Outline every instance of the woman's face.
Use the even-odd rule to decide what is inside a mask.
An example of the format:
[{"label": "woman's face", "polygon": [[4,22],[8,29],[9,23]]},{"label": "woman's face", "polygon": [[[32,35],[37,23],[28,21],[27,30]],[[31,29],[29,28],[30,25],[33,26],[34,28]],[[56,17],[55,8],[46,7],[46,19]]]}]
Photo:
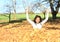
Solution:
[{"label": "woman's face", "polygon": [[35,23],[39,23],[40,22],[40,18],[38,16],[35,21],[37,22]]}]

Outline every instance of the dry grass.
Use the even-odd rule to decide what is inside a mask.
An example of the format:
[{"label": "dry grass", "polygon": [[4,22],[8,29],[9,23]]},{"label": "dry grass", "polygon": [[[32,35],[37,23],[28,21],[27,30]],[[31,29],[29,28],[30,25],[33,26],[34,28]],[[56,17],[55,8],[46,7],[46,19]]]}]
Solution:
[{"label": "dry grass", "polygon": [[[51,24],[50,22],[46,23],[41,30],[36,29],[38,30],[34,30],[30,24],[28,23],[26,22],[28,21],[25,21],[21,23],[15,23],[7,25],[0,27],[0,42],[60,42],[60,23],[55,23],[55,22]],[[0,23],[0,25],[1,25],[1,24]]]}]

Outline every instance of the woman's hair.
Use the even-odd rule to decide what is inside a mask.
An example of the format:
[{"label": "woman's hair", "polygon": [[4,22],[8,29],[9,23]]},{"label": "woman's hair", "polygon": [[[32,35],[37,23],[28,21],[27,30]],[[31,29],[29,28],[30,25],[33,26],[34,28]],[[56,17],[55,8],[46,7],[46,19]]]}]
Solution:
[{"label": "woman's hair", "polygon": [[36,15],[34,19],[35,24],[36,22],[36,18],[40,18],[39,24],[42,20],[42,18],[38,15]]}]

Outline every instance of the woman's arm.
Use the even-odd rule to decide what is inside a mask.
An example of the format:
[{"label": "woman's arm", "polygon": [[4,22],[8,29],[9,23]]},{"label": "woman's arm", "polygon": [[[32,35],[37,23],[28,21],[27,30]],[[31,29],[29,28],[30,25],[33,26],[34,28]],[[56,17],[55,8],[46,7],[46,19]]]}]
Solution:
[{"label": "woman's arm", "polygon": [[31,24],[35,24],[34,23],[33,21],[29,19],[28,12],[28,7],[26,10],[26,17],[27,21]]},{"label": "woman's arm", "polygon": [[42,25],[47,22],[49,15],[49,10],[47,8],[45,16],[47,17],[41,22]]}]

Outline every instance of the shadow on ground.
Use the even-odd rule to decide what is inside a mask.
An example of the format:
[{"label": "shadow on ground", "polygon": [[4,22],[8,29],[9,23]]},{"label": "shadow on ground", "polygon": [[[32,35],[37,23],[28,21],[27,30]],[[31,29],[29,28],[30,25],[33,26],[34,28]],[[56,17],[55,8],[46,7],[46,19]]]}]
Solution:
[{"label": "shadow on ground", "polygon": [[45,29],[50,30],[60,30],[60,28],[54,27],[48,27]]},{"label": "shadow on ground", "polygon": [[25,20],[27,19],[21,19],[19,20],[13,20],[9,22],[4,22],[0,23],[0,27],[8,25],[11,23],[11,24],[16,23],[20,23],[24,21]]},{"label": "shadow on ground", "polygon": [[13,20],[8,23],[14,23],[21,22],[27,19],[20,19],[18,20]]}]

